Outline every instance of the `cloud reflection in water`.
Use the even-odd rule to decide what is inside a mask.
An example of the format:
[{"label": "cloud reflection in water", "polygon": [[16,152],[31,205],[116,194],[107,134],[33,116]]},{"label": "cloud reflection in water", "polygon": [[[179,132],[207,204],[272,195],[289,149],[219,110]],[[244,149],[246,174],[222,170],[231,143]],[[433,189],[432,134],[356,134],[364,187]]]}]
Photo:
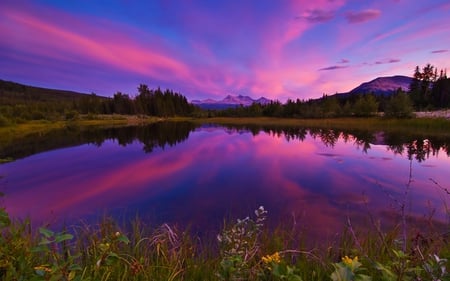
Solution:
[{"label": "cloud reflection in water", "polygon": [[38,154],[1,166],[5,177],[5,203],[8,210],[13,216],[20,217],[30,216],[33,220],[57,223],[63,220],[74,221],[95,217],[103,212],[117,214],[124,212],[133,217],[135,212],[157,223],[166,222],[192,226],[197,229],[219,228],[225,217],[245,217],[261,204],[267,209],[272,223],[295,220],[298,226],[306,230],[317,238],[326,239],[340,232],[349,218],[357,225],[367,224],[367,213],[372,214],[387,224],[398,214],[398,207],[392,197],[402,201],[411,168],[414,175],[407,201],[408,213],[420,219],[436,208],[436,218],[445,219],[444,201],[449,201],[429,178],[433,178],[443,186],[448,186],[450,182],[445,176],[450,164],[444,152],[427,159],[426,166],[401,154],[395,154],[384,145],[370,145],[370,149],[366,150],[355,144],[355,139],[340,136],[331,143],[310,134],[303,136],[303,140],[287,138],[285,134],[261,132],[254,134],[247,131],[218,128],[200,128],[191,133],[187,140],[174,146],[163,148],[154,148],[151,153],[143,153],[140,142],[132,142],[125,146],[119,146],[115,140],[106,140],[101,146],[83,145]]}]

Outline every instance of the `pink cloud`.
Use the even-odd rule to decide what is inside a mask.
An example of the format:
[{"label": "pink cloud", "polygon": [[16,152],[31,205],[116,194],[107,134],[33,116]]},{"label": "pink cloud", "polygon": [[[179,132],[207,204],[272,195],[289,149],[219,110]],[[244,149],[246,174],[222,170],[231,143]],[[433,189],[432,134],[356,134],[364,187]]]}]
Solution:
[{"label": "pink cloud", "polygon": [[346,18],[349,23],[361,23],[369,21],[378,18],[381,14],[382,13],[378,10],[374,9],[368,9],[366,10],[354,12],[353,11],[349,12],[345,15]]},{"label": "pink cloud", "polygon": [[[112,35],[108,32],[108,28],[97,29],[77,22],[77,29],[60,27],[56,22],[52,22],[51,19],[42,19],[22,11],[9,10],[6,14],[6,17],[15,28],[13,29],[2,30],[2,33],[6,32],[15,37],[16,51],[20,50],[42,56],[59,60],[69,60],[75,63],[78,59],[93,61],[112,66],[118,69],[125,69],[137,73],[156,77],[167,74],[164,71],[169,71],[176,76],[187,77],[189,72],[188,67],[170,55],[137,42],[134,38],[121,34]],[[57,14],[54,18],[66,18],[65,14]],[[25,31],[17,33],[19,28]],[[28,48],[30,45],[35,47],[32,49]]]}]

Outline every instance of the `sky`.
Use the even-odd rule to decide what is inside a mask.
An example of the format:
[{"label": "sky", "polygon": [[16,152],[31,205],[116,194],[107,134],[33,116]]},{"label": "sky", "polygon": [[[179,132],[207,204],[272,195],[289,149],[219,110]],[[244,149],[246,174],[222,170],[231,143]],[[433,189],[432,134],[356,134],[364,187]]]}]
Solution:
[{"label": "sky", "polygon": [[233,0],[223,1],[189,0],[166,1],[98,0],[59,1],[51,0],[28,1],[18,0],[1,0],[0,5],[0,79],[37,86],[69,90],[110,96],[119,91],[135,97],[139,84],[146,84],[151,88],[169,88],[184,95],[189,99],[221,99],[227,95],[247,95],[253,98],[264,97],[277,100],[318,98],[323,95],[349,91],[360,84],[381,76],[404,75],[411,76],[416,65],[423,66],[429,62],[441,70],[450,66],[450,0],[415,1],[411,0],[313,0]]}]

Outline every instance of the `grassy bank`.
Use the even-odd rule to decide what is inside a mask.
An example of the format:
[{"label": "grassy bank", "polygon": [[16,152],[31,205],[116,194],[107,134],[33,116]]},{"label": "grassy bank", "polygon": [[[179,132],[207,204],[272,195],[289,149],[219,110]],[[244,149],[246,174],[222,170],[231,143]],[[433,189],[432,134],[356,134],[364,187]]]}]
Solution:
[{"label": "grassy bank", "polygon": [[139,125],[148,124],[162,120],[161,118],[153,117],[128,116],[126,115],[103,115],[89,116],[81,116],[74,120],[55,120],[57,121],[41,120],[31,121],[20,123],[6,125],[0,127],[0,146],[7,146],[7,145],[15,142],[15,140],[25,138],[28,136],[37,134],[40,135],[44,135],[52,131],[61,129],[79,127],[79,128],[96,127],[134,126]]},{"label": "grassy bank", "polygon": [[64,128],[64,127],[76,125],[79,126],[114,126],[137,125],[160,121],[162,118],[152,117],[144,117],[132,115],[100,115],[90,116],[86,115],[72,120],[57,120],[53,121],[45,120],[37,120],[18,123],[13,123],[6,125],[0,127],[0,136],[2,137],[14,135],[15,136],[24,136],[31,133],[42,132],[44,133],[51,130]]},{"label": "grassy bank", "polygon": [[367,118],[334,118],[312,119],[273,118],[266,117],[246,118],[213,118],[193,119],[194,122],[228,125],[259,126],[296,126],[314,128],[329,128],[345,130],[350,129],[384,131],[411,132],[421,132],[436,135],[446,135],[450,136],[450,120],[442,118],[423,118],[401,119],[391,119],[375,117]]},{"label": "grassy bank", "polygon": [[450,256],[450,247],[445,236],[431,228],[423,232],[411,231],[406,240],[402,240],[400,228],[394,228],[388,233],[380,231],[374,224],[361,232],[349,226],[339,240],[309,248],[302,246],[301,235],[291,227],[281,226],[274,230],[267,229],[264,225],[267,212],[260,206],[253,216],[225,225],[215,241],[206,242],[194,235],[166,224],[156,228],[149,228],[139,219],[135,220],[129,230],[122,229],[114,220],[107,219],[98,225],[85,225],[72,227],[62,232],[54,232],[46,228],[33,229],[29,221],[11,221],[4,209],[0,209],[0,280],[9,280],[449,280],[450,276],[445,270],[450,264],[443,258]]},{"label": "grassy bank", "polygon": [[50,121],[44,120],[32,121],[0,127],[0,144],[13,137],[20,138],[32,133],[44,133],[51,130],[64,128],[70,126],[117,126],[142,125],[160,121],[188,121],[202,124],[207,123],[223,125],[290,127],[296,126],[318,128],[349,129],[372,130],[379,131],[418,132],[435,135],[450,136],[450,120],[439,118],[390,119],[371,117],[373,118],[335,118],[313,119],[276,118],[268,117],[260,117],[234,118],[228,117],[206,118],[196,118],[182,117],[164,118],[130,115],[96,115],[94,118],[86,116],[82,116],[76,120],[58,121]]}]

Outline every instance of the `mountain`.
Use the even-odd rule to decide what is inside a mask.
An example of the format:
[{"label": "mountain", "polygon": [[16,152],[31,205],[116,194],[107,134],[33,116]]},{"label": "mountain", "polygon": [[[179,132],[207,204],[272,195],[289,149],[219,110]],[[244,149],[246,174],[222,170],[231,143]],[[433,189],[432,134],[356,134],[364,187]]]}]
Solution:
[{"label": "mountain", "polygon": [[223,99],[218,101],[213,99],[199,100],[192,100],[191,103],[200,107],[203,109],[222,109],[233,108],[241,105],[245,106],[249,106],[254,103],[258,103],[263,105],[267,104],[271,102],[268,98],[262,97],[256,100],[248,96],[239,95],[237,96],[232,95],[228,95]]},{"label": "mountain", "polygon": [[346,94],[356,94],[373,93],[377,95],[383,95],[390,94],[394,92],[399,88],[405,91],[408,91],[412,79],[411,77],[403,76],[397,75],[399,76],[384,77],[380,77],[368,82],[363,83]]}]

